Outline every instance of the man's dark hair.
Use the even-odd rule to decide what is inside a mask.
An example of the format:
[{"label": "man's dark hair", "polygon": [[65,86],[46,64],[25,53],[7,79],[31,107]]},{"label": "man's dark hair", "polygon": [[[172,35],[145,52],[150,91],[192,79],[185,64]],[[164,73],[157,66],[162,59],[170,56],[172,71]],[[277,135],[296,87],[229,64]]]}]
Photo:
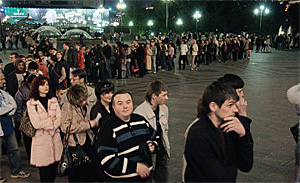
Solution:
[{"label": "man's dark hair", "polygon": [[232,74],[225,74],[224,76],[218,79],[218,81],[224,84],[225,84],[229,85],[235,89],[242,88],[244,87],[244,82],[238,75]]},{"label": "man's dark hair", "polygon": [[103,40],[106,44],[107,43],[107,39],[104,38]]},{"label": "man's dark hair", "polygon": [[149,87],[148,85],[147,90],[145,96],[145,100],[151,104],[152,93],[153,95],[154,93],[157,97],[162,91],[167,91],[167,86],[164,82],[157,80],[149,84]]},{"label": "man's dark hair", "polygon": [[23,55],[19,55],[20,60],[21,59],[26,57]]},{"label": "man's dark hair", "polygon": [[131,93],[128,91],[124,89],[120,89],[122,90],[119,90],[115,93],[113,94],[112,99],[112,105],[114,105],[114,99],[116,95],[124,94],[128,94],[132,97],[131,98],[133,102],[133,97]]},{"label": "man's dark hair", "polygon": [[78,76],[80,80],[82,78],[83,78],[85,82],[86,80],[87,74],[85,70],[81,68],[77,68],[79,69],[76,69],[70,73],[75,77]]},{"label": "man's dark hair", "polygon": [[225,84],[218,81],[215,81],[206,88],[202,96],[198,101],[197,108],[197,116],[199,119],[201,115],[206,115],[210,113],[211,111],[209,107],[209,105],[211,102],[215,102],[220,108],[226,100],[231,99],[238,101],[240,99],[239,98],[235,90],[230,86]]},{"label": "man's dark hair", "polygon": [[65,42],[62,44],[64,44],[69,47],[70,46],[69,42]]},{"label": "man's dark hair", "polygon": [[19,58],[19,54],[15,52],[14,52],[10,54],[11,56],[14,55],[16,57],[14,58]]}]

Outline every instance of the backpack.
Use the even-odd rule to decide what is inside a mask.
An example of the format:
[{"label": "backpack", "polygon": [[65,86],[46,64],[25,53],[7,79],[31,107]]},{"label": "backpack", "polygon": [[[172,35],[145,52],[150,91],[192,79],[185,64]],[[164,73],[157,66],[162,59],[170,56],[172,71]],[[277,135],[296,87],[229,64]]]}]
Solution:
[{"label": "backpack", "polygon": [[[28,109],[26,109],[23,114],[23,115],[21,119],[20,127],[19,127],[21,131],[25,133],[28,137],[34,137],[36,132],[36,129],[33,127],[28,114]],[[35,109],[37,112],[37,105],[35,105]]]}]

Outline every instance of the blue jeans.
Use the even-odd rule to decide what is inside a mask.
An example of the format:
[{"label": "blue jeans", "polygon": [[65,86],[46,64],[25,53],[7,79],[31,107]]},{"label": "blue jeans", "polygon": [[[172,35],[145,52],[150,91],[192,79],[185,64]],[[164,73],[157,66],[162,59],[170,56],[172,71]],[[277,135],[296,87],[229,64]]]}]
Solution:
[{"label": "blue jeans", "polygon": [[108,59],[106,63],[106,77],[107,79],[111,79],[111,72],[110,59]]},{"label": "blue jeans", "polygon": [[173,57],[169,56],[168,57],[168,70],[173,70],[174,66],[173,65]]},{"label": "blue jeans", "polygon": [[7,150],[7,154],[10,165],[10,170],[12,174],[16,174],[20,172],[22,168],[20,153],[17,142],[15,132],[12,133],[2,137],[0,137],[0,157],[1,159],[2,151],[2,144],[4,140],[5,144]]},{"label": "blue jeans", "polygon": [[126,65],[126,76],[127,78],[131,78],[131,62],[127,62]]},{"label": "blue jeans", "polygon": [[151,68],[152,72],[156,72],[156,56],[151,56],[152,65],[151,63],[152,67],[152,70]]}]

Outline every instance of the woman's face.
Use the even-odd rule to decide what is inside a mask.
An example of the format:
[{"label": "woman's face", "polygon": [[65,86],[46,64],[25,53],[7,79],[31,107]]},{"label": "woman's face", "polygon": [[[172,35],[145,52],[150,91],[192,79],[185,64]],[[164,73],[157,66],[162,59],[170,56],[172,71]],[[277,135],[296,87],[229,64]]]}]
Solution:
[{"label": "woman's face", "polygon": [[110,103],[112,99],[113,93],[113,91],[108,92],[110,93],[104,93],[104,91],[101,95],[101,101],[108,103]]},{"label": "woman's face", "polygon": [[39,88],[38,89],[40,94],[47,94],[49,91],[49,84],[47,80],[45,80],[43,84],[39,86]]},{"label": "woman's face", "polygon": [[53,64],[54,62],[51,58],[50,56],[49,59],[50,60],[48,60],[50,64]]},{"label": "woman's face", "polygon": [[83,99],[81,103],[77,104],[82,107],[86,105],[86,100]]}]

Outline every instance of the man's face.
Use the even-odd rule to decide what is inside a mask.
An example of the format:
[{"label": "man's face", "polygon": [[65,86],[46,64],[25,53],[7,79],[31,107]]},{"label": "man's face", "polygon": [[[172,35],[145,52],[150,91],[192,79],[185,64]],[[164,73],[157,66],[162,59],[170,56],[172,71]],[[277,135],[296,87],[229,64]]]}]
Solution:
[{"label": "man's face", "polygon": [[107,103],[110,103],[113,95],[113,91],[112,91],[108,93],[103,92],[101,95],[101,100]]},{"label": "man's face", "polygon": [[10,62],[13,63],[17,60],[16,59],[15,55],[10,55],[9,58]]},{"label": "man's face", "polygon": [[64,90],[60,89],[62,90],[56,91],[56,95],[59,102],[60,102],[63,94],[64,94]]},{"label": "man's face", "polygon": [[17,64],[17,67],[19,71],[23,71],[24,69],[24,64],[25,63],[21,62]]},{"label": "man's face", "polygon": [[168,94],[167,96],[168,92],[166,91],[161,91],[161,93],[157,96],[154,94],[152,94],[152,97],[155,104],[160,105],[165,104],[168,99]]},{"label": "man's face", "polygon": [[82,79],[83,81],[83,78],[79,79],[79,76],[76,76],[72,75],[71,78],[71,82],[70,80],[71,85],[76,85],[77,84],[82,85],[83,83]]},{"label": "man's face", "polygon": [[63,49],[66,50],[67,50],[67,47],[69,47],[64,44],[63,45]]},{"label": "man's face", "polygon": [[2,71],[3,67],[3,63],[0,63],[0,71]]},{"label": "man's face", "polygon": [[102,44],[105,46],[108,44],[104,41],[102,41]]},{"label": "man's face", "polygon": [[243,98],[244,96],[243,88],[237,88],[236,91],[238,95],[241,99],[242,96]]},{"label": "man's face", "polygon": [[225,120],[224,119],[224,118],[229,117],[234,117],[237,112],[239,111],[236,105],[236,101],[232,99],[227,99],[222,105],[220,109],[218,106],[215,112],[216,117],[221,121]]},{"label": "man's face", "polygon": [[5,77],[3,73],[0,73],[0,88],[3,88],[5,83],[6,83]]},{"label": "man's face", "polygon": [[116,115],[116,116],[120,118],[121,120],[126,121],[130,120],[130,115],[132,114],[133,110],[133,102],[131,96],[128,94],[119,94],[114,97],[114,99],[113,108]]}]

